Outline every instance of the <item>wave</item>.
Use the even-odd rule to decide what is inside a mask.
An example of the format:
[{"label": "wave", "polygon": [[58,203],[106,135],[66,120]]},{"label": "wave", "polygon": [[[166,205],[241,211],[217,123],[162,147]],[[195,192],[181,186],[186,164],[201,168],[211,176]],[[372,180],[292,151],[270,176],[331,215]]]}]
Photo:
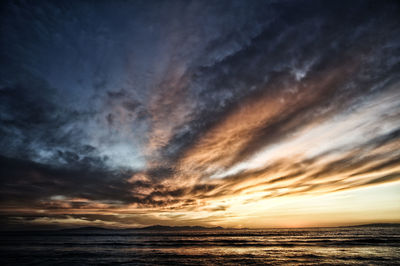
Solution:
[{"label": "wave", "polygon": [[[164,239],[160,238],[152,239],[141,239],[133,240],[127,239],[115,241],[110,240],[96,241],[93,240],[89,241],[82,241],[82,239],[76,239],[76,241],[49,241],[44,239],[36,241],[24,241],[23,246],[42,246],[85,247],[103,246],[136,247],[163,247],[167,248],[172,247],[186,247],[190,246],[203,247],[284,247],[315,246],[333,246],[337,247],[346,246],[383,246],[400,247],[400,238],[394,237],[392,238],[379,238],[333,239],[283,240],[272,240],[266,239],[262,240],[246,239],[210,239],[206,238],[202,239]],[[11,239],[10,241],[4,242],[0,242],[0,246],[9,246],[15,244],[22,243]]]}]

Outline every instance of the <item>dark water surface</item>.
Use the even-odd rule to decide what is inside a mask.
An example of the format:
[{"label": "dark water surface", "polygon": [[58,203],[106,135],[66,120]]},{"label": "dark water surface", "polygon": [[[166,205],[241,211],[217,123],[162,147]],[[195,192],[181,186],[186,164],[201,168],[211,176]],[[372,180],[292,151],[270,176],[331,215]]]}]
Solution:
[{"label": "dark water surface", "polygon": [[280,229],[250,230],[213,230],[191,231],[124,231],[84,230],[72,232],[65,231],[51,232],[3,232],[0,236],[0,265],[164,265],[256,265],[273,264],[308,265],[312,264],[339,265],[400,265],[400,227],[348,227],[344,228]]}]

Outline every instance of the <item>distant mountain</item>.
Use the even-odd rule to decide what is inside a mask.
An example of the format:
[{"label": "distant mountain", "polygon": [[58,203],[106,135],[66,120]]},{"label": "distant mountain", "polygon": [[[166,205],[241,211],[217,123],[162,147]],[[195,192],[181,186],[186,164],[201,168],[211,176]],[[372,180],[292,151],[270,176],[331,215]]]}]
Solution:
[{"label": "distant mountain", "polygon": [[117,229],[111,229],[107,228],[97,227],[88,226],[88,227],[69,228],[61,229],[57,231],[102,231],[115,230],[119,230]]},{"label": "distant mountain", "polygon": [[213,227],[191,226],[172,226],[152,225],[154,226],[150,226],[139,228],[131,228],[117,229],[113,229],[98,227],[87,227],[71,228],[58,230],[61,231],[65,232],[90,231],[191,231],[212,230],[221,230],[225,228],[219,226],[217,227]]},{"label": "distant mountain", "polygon": [[155,226],[150,226],[142,228],[134,229],[137,230],[150,230],[169,231],[177,231],[177,230],[182,231],[189,230],[187,231],[210,230],[221,230],[225,228],[219,226],[217,227],[211,227],[193,226],[171,226],[153,225]]},{"label": "distant mountain", "polygon": [[370,224],[355,225],[351,226],[340,226],[343,227],[400,227],[400,223],[372,223]]}]

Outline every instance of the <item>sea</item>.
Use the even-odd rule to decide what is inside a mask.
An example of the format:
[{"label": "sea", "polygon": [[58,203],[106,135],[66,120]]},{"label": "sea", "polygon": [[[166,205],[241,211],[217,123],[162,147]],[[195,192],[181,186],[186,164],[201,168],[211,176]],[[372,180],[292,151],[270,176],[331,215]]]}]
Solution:
[{"label": "sea", "polygon": [[294,229],[248,229],[198,230],[119,230],[89,229],[54,231],[0,232],[0,265],[400,265],[400,226],[373,226],[369,227],[310,228]]}]

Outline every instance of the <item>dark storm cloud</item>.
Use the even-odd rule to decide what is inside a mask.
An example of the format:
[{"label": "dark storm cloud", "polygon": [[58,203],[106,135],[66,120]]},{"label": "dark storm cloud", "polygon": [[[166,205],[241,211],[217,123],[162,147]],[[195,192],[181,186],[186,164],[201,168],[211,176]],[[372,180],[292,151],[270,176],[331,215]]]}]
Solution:
[{"label": "dark storm cloud", "polygon": [[54,91],[42,80],[32,78],[21,83],[11,87],[4,87],[0,88],[1,113],[0,118],[1,119],[0,130],[2,137],[0,141],[0,145],[2,148],[3,155],[20,158],[39,160],[44,156],[40,154],[47,149],[65,149],[67,146],[73,148],[73,152],[55,152],[51,155],[54,162],[63,157],[62,155],[72,154],[75,152],[82,152],[83,157],[93,152],[94,148],[89,145],[81,145],[75,141],[82,135],[79,128],[70,128],[77,120],[86,119],[89,113],[78,113],[71,110],[64,110],[60,108],[53,102],[54,96]]},{"label": "dark storm cloud", "polygon": [[[184,196],[187,189],[181,188],[169,188],[149,182],[138,181],[134,182],[127,182],[127,179],[132,176],[133,172],[129,171],[123,171],[113,172],[104,168],[92,167],[84,162],[80,164],[73,162],[69,164],[68,168],[62,168],[49,166],[28,161],[0,157],[1,174],[2,186],[0,190],[4,209],[19,207],[20,209],[28,203],[33,208],[40,208],[52,210],[59,209],[71,209],[90,208],[94,202],[101,202],[105,203],[105,209],[115,206],[122,206],[126,204],[136,204],[139,206],[166,206],[171,204],[180,202],[179,197]],[[150,188],[154,189],[151,193],[143,196],[140,192],[143,188]],[[164,175],[164,169],[160,169],[152,173],[159,178],[163,178],[164,176],[159,177],[161,173]],[[83,201],[64,201],[63,199],[83,199]]]},{"label": "dark storm cloud", "polygon": [[[162,185],[143,181],[127,182],[128,178],[135,174],[131,171],[111,171],[106,168],[101,168],[101,162],[95,164],[88,159],[78,162],[74,160],[77,156],[72,154],[62,156],[74,158],[67,161],[68,167],[58,167],[41,164],[25,160],[12,159],[1,156],[0,161],[2,186],[0,190],[3,210],[12,211],[13,208],[24,208],[28,203],[31,208],[57,210],[91,208],[100,202],[105,204],[102,208],[106,209],[127,204],[135,204],[139,206],[165,206],[180,202],[179,197],[186,195],[188,188],[168,188]],[[157,169],[149,173],[156,178],[165,178],[166,174],[170,175],[170,169]],[[152,188],[152,193],[143,196],[140,191],[147,188]],[[73,201],[63,200],[75,198],[79,200]]]},{"label": "dark storm cloud", "polygon": [[46,200],[53,196],[60,195],[68,197],[76,197],[87,198],[93,200],[114,200],[124,202],[129,202],[131,198],[129,190],[129,184],[123,181],[126,177],[132,176],[131,172],[114,173],[105,169],[101,170],[98,168],[91,169],[89,163],[84,162],[80,164],[72,163],[66,168],[59,168],[23,160],[13,159],[2,157],[0,159],[2,184],[1,193],[3,202],[19,205],[29,203],[36,203],[40,200]]}]

